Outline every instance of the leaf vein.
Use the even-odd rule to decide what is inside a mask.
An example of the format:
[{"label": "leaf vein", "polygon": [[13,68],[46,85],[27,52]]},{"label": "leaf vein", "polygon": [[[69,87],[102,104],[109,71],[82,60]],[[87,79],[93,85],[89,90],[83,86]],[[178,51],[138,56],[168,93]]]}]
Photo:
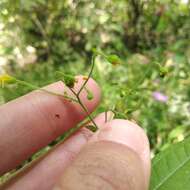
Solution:
[{"label": "leaf vein", "polygon": [[190,161],[190,157],[189,157],[183,162],[172,172],[162,181],[152,190],[156,190],[160,187],[164,185],[162,184],[165,184],[166,181],[171,177],[182,167],[189,161]]}]

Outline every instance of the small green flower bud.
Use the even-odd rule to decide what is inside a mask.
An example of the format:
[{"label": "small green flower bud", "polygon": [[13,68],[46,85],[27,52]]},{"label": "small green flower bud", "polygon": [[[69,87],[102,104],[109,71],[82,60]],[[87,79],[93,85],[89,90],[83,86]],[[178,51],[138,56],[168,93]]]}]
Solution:
[{"label": "small green flower bud", "polygon": [[164,78],[168,73],[168,71],[169,73],[168,68],[164,67],[160,67],[159,73],[160,77]]},{"label": "small green flower bud", "polygon": [[87,93],[87,98],[88,100],[92,100],[94,97],[93,93],[89,90],[86,88],[85,89]]},{"label": "small green flower bud", "polygon": [[64,81],[66,85],[67,86],[73,88],[74,86],[75,81],[75,77],[71,75],[65,75],[64,77]]},{"label": "small green flower bud", "polygon": [[87,98],[88,100],[92,100],[93,98],[93,94],[92,93],[88,93]]},{"label": "small green flower bud", "polygon": [[71,87],[69,88],[73,88],[74,87],[74,83],[76,82],[75,76],[70,74],[66,74],[59,71],[56,71],[56,72],[63,80],[66,86]]},{"label": "small green flower bud", "polygon": [[120,97],[122,98],[126,96],[126,92],[122,90],[120,93]]},{"label": "small green flower bud", "polygon": [[117,65],[121,63],[121,62],[120,58],[116,55],[114,54],[110,54],[112,55],[109,55],[106,57],[107,61],[111,63],[113,65]]}]

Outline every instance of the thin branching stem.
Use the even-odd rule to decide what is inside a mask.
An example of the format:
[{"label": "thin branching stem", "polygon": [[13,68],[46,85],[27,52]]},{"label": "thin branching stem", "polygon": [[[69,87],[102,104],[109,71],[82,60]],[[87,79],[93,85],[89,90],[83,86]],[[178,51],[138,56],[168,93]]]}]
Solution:
[{"label": "thin branching stem", "polygon": [[132,87],[131,90],[136,90],[143,81],[144,81],[151,70],[151,67],[149,67],[145,72],[143,76],[136,82],[135,86]]},{"label": "thin branching stem", "polygon": [[73,101],[77,103],[79,102],[75,99],[71,97],[61,94],[50,91],[43,88],[41,88],[37,86],[32,84],[25,81],[19,80],[20,79],[15,79],[16,81],[17,82],[22,85],[28,86],[29,87],[34,90],[39,90],[53,95],[60,96],[70,101]]},{"label": "thin branching stem", "polygon": [[91,122],[93,123],[96,128],[97,130],[98,128],[98,127],[94,120],[91,116],[91,115],[86,107],[82,102],[79,97],[78,99],[79,103],[83,109],[86,113]]},{"label": "thin branching stem", "polygon": [[81,99],[80,100],[80,95],[83,89],[86,88],[86,85],[90,78],[93,72],[95,64],[95,59],[97,54],[92,55],[91,68],[87,78],[83,84],[82,85],[78,92],[75,92],[72,87],[67,86],[71,92],[72,92],[75,97],[75,98],[70,97],[64,94],[61,94],[50,91],[32,84],[25,81],[24,81],[14,78],[14,80],[18,83],[22,85],[27,86],[34,90],[40,90],[47,93],[58,96],[60,96],[70,101],[72,101],[78,103],[86,114],[89,119],[97,130],[98,128],[97,124],[96,124],[87,108],[83,103]]},{"label": "thin branching stem", "polygon": [[81,87],[77,93],[71,88],[69,86],[70,91],[76,96],[77,100],[77,101],[80,105],[83,110],[87,115],[87,116],[89,119],[98,130],[98,126],[97,125],[91,116],[91,115],[86,107],[83,103],[80,98],[80,95],[82,91],[86,86],[86,85],[90,78],[93,72],[94,68],[96,55],[93,55],[92,60],[92,65],[89,73],[87,78],[84,83],[83,83]]},{"label": "thin branching stem", "polygon": [[[86,107],[83,103],[80,98],[79,93],[77,93],[71,88],[69,88],[71,91],[76,97],[78,102],[82,108],[83,110],[87,115],[87,116],[89,119],[94,125],[98,130],[98,127],[91,115]],[[83,89],[85,87],[84,85]]]},{"label": "thin branching stem", "polygon": [[89,73],[87,78],[80,89],[77,94],[78,97],[86,85],[90,78],[94,69],[96,55],[93,55],[92,58],[92,64],[91,62],[92,65]]},{"label": "thin branching stem", "polygon": [[107,115],[107,110],[105,113],[105,124],[108,120]]}]

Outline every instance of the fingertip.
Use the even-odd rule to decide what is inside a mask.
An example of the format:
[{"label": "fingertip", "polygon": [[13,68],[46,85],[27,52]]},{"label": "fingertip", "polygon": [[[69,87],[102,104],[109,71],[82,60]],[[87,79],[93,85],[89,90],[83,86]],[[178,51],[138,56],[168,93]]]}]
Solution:
[{"label": "fingertip", "polygon": [[111,141],[117,143],[123,144],[125,145],[134,151],[138,154],[142,161],[145,175],[146,179],[149,179],[150,173],[150,155],[149,142],[146,134],[144,130],[136,124],[130,121],[126,120],[119,119],[115,119],[111,121],[107,123],[106,123],[99,133],[98,133],[92,138],[97,139],[94,141],[102,141],[100,140]]}]

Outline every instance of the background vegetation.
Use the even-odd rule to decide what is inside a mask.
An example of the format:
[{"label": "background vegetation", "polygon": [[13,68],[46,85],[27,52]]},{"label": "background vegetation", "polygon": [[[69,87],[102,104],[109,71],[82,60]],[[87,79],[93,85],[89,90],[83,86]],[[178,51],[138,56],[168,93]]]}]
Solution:
[{"label": "background vegetation", "polygon": [[[152,156],[176,142],[183,140],[190,132],[190,15],[190,0],[184,0],[74,0],[30,0],[0,0],[0,71],[10,73],[17,77],[41,86],[45,85],[55,80],[55,70],[67,71],[77,74],[83,74],[88,73],[92,52],[92,48],[96,47],[106,53],[116,53],[122,60],[122,65],[113,68],[100,58],[96,60],[96,68],[93,76],[99,83],[102,88],[104,95],[102,103],[97,112],[107,109],[114,109],[120,113],[118,117],[126,117],[134,120],[142,126],[147,132],[151,144]],[[1,96],[0,102],[3,103],[22,95],[31,90],[25,87],[14,85],[8,88],[0,89]],[[162,69],[167,70],[163,77]]]}]

